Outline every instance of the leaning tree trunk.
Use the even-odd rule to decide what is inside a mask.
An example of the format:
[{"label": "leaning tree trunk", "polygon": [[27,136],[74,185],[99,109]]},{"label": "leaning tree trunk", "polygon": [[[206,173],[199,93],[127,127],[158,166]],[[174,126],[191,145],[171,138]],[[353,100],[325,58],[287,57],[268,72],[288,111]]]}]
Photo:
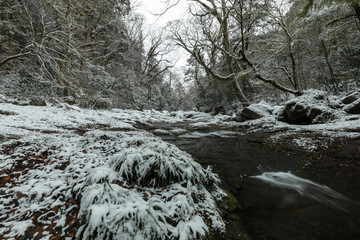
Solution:
[{"label": "leaning tree trunk", "polygon": [[231,75],[232,75],[231,81],[237,97],[240,101],[243,106],[245,107],[249,106],[249,102],[246,97],[238,83],[237,80],[233,63],[232,57],[229,55],[230,51],[229,37],[228,28],[228,22],[226,8],[225,0],[222,0],[223,22],[222,20],[223,40],[223,44],[222,42],[225,52],[228,70],[230,74]]}]

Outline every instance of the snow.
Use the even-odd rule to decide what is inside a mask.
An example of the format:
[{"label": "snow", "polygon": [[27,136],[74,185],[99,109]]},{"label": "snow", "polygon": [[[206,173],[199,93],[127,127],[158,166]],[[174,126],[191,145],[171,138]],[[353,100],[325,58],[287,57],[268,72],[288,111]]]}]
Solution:
[{"label": "snow", "polygon": [[237,132],[231,131],[222,130],[220,131],[214,131],[206,133],[204,133],[196,131],[192,132],[182,135],[178,136],[181,138],[196,138],[211,137],[215,137],[230,138],[241,135],[244,135],[244,133]]},{"label": "snow", "polygon": [[176,135],[182,135],[188,132],[188,130],[184,129],[177,128],[177,129],[170,130],[170,133]]},{"label": "snow", "polygon": [[170,131],[162,129],[156,129],[152,132],[155,134],[166,135],[172,135],[172,133]]},{"label": "snow", "polygon": [[296,143],[294,144],[303,148],[308,152],[311,152],[317,149],[318,148],[317,146],[311,138],[307,138],[301,137],[302,138],[294,139],[293,142]]},{"label": "snow", "polygon": [[11,228],[11,232],[9,234],[5,235],[5,237],[9,237],[22,236],[24,235],[27,228],[33,224],[31,219],[26,221],[21,221],[14,223],[13,224]]},{"label": "snow", "polygon": [[[224,226],[216,206],[215,197],[220,191],[216,190],[214,196],[206,190],[205,185],[209,186],[219,182],[218,178],[208,169],[204,169],[198,164],[193,161],[189,155],[179,150],[174,146],[163,142],[147,133],[126,133],[122,133],[122,137],[116,138],[123,140],[119,146],[122,150],[110,157],[102,168],[95,168],[91,170],[87,181],[88,185],[84,190],[80,210],[80,217],[87,219],[82,233],[84,238],[89,237],[95,230],[100,234],[97,239],[109,239],[110,234],[116,238],[127,239],[175,239],[179,238],[192,239],[191,235],[184,236],[184,224],[190,228],[194,235],[204,236],[208,230],[208,222],[203,220],[205,215],[212,215],[216,217],[210,222],[216,230],[223,231]],[[114,135],[109,137],[112,143],[116,139]],[[194,219],[196,219],[196,225],[192,226]],[[121,186],[116,183],[123,182]]]},{"label": "snow", "polygon": [[266,116],[272,113],[273,109],[272,107],[268,105],[265,101],[261,101],[261,102],[256,104],[252,104],[247,108],[249,109],[261,116]]},{"label": "snow", "polygon": [[279,114],[283,107],[279,106],[274,106],[272,114],[256,120],[243,122],[239,126],[248,127],[248,131],[270,131],[274,132],[284,130],[295,132],[313,132],[320,133],[323,135],[337,137],[343,136],[344,137],[356,137],[360,136],[359,128],[360,126],[360,115],[348,115],[342,108],[333,109],[329,106],[340,102],[339,97],[332,96],[322,91],[312,89],[308,89],[302,96],[293,99],[287,102],[293,102],[300,103],[304,106],[311,108],[324,109],[334,115],[335,119],[329,119],[327,123],[304,125],[295,125],[282,122],[277,120]]},{"label": "snow", "polygon": [[[87,110],[63,104],[43,107],[21,106],[8,103],[0,103],[0,139],[3,143],[0,147],[0,180],[8,179],[4,185],[0,185],[0,235],[10,239],[23,236],[28,229],[35,231],[38,239],[49,239],[57,227],[59,236],[69,240],[75,238],[71,233],[71,220],[77,219],[81,227],[78,232],[78,238],[109,239],[195,239],[206,236],[210,230],[224,231],[225,227],[218,206],[225,194],[218,188],[219,180],[210,168],[204,169],[192,159],[190,155],[167,143],[152,134],[137,127],[141,123],[145,128],[154,129],[154,133],[170,136],[177,135],[181,138],[224,137],[236,137],[245,133],[234,130],[238,128],[250,131],[261,131],[278,132],[272,135],[272,141],[276,142],[287,134],[299,132],[320,133],[325,136],[359,137],[360,118],[356,115],[349,115],[344,112],[337,112],[337,118],[324,124],[302,125],[291,125],[277,120],[281,107],[268,107],[266,103],[259,103],[268,114],[260,119],[240,123],[231,121],[231,116],[220,115],[214,116],[204,113],[193,112],[139,111],[115,109],[109,110]],[[293,140],[293,144],[311,152],[323,146],[321,140],[315,140],[310,137],[302,137]],[[303,96],[301,101],[310,102],[311,98]],[[39,229],[34,224],[35,220],[44,227]],[[96,230],[98,234],[95,238],[91,234]],[[175,129],[171,128],[175,123],[180,127]],[[328,98],[334,102],[339,99]]]},{"label": "snow", "polygon": [[[58,235],[65,239],[73,239],[69,233],[69,220],[79,218],[81,227],[78,232],[78,237],[84,239],[91,237],[95,239],[197,239],[208,234],[210,225],[214,231],[222,232],[226,229],[217,204],[226,195],[218,188],[219,180],[210,168],[204,169],[187,154],[173,145],[164,142],[150,133],[136,128],[137,122],[148,124],[159,121],[176,122],[190,121],[188,113],[180,112],[173,117],[167,112],[148,111],[144,112],[114,109],[109,111],[85,110],[62,105],[45,107],[21,106],[0,102],[0,110],[13,112],[17,115],[0,115],[0,135],[15,139],[5,142],[0,148],[0,169],[2,179],[10,179],[6,185],[0,187],[0,216],[4,223],[0,228],[0,235],[10,238],[16,238],[23,235],[27,229],[35,231],[38,239],[49,239],[57,227]],[[206,114],[198,113],[190,113],[197,119],[215,119]],[[33,225],[35,220],[43,227]],[[93,236],[95,229],[98,234]],[[74,211],[80,214],[73,215]]]}]

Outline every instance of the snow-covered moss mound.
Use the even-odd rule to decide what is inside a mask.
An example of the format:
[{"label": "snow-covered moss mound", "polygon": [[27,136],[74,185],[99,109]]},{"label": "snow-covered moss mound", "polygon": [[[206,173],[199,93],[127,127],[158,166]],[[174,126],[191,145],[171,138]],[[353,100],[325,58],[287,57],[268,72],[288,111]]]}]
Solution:
[{"label": "snow-covered moss mound", "polygon": [[78,239],[132,239],[203,239],[214,233],[223,232],[225,227],[216,204],[225,196],[217,186],[218,178],[208,169],[204,169],[186,153],[167,143],[149,133],[136,131],[122,132],[113,132],[96,130],[80,135],[72,133],[50,134],[35,133],[20,140],[7,142],[0,146],[0,220],[4,222],[0,227],[0,235],[10,239],[25,236],[32,236],[35,232],[39,238],[48,239],[52,236],[58,236],[62,238],[73,237],[76,230]]},{"label": "snow-covered moss mound", "polygon": [[198,164],[192,160],[191,156],[172,145],[166,143],[150,134],[138,133],[127,133],[98,136],[93,135],[95,142],[99,141],[102,147],[108,145],[113,149],[112,155],[108,158],[104,165],[93,169],[88,177],[88,186],[84,189],[81,200],[80,215],[83,224],[77,236],[83,239],[202,239],[210,235],[211,231],[218,232],[223,232],[225,227],[220,215],[216,202],[222,199],[224,195],[216,185],[219,181],[216,175],[212,173],[210,169],[204,169]]},{"label": "snow-covered moss mound", "polygon": [[137,184],[141,186],[156,187],[163,187],[178,182],[190,182],[193,184],[206,184],[207,187],[219,180],[212,174],[210,169],[204,169],[192,160],[190,156],[179,150],[174,146],[163,142],[156,141],[153,139],[147,139],[146,143],[142,143],[137,142],[133,145],[129,143],[129,147],[125,149],[120,153],[113,156],[110,162],[111,167],[120,174],[121,177],[129,183]]}]

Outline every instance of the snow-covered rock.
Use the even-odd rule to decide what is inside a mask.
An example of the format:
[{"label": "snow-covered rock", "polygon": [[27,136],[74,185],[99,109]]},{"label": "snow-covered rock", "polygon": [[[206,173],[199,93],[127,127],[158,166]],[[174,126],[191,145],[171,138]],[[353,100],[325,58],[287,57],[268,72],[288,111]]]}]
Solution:
[{"label": "snow-covered rock", "polygon": [[350,104],[356,101],[356,100],[360,99],[360,93],[358,92],[354,92],[346,96],[342,99],[342,102],[345,104]]},{"label": "snow-covered rock", "polygon": [[350,114],[360,114],[360,99],[357,100],[348,105],[343,108],[345,112],[349,113]]},{"label": "snow-covered rock", "polygon": [[188,131],[189,130],[178,128],[176,129],[170,130],[169,132],[174,135],[178,135],[176,136],[186,134]]},{"label": "snow-covered rock", "polygon": [[295,98],[285,103],[283,110],[280,114],[279,120],[293,124],[309,124],[324,123],[328,121],[336,118],[334,111],[329,107],[329,103],[327,99],[327,94],[324,92],[316,90],[310,90],[305,92],[302,96]]},{"label": "snow-covered rock", "polygon": [[256,104],[252,104],[249,106],[244,108],[241,112],[240,116],[244,118],[246,120],[252,120],[259,119],[266,116],[271,114],[273,110],[273,108],[264,102],[261,102]]},{"label": "snow-covered rock", "polygon": [[35,106],[45,106],[47,105],[45,101],[42,99],[38,98],[34,98],[32,99],[31,99],[29,104]]}]

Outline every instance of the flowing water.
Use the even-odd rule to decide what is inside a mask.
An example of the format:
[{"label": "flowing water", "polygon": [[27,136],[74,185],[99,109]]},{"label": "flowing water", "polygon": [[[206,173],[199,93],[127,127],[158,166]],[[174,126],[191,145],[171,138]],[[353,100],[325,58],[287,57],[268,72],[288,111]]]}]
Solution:
[{"label": "flowing water", "polygon": [[304,160],[302,156],[289,157],[286,153],[280,153],[265,149],[262,145],[249,141],[243,136],[239,135],[234,137],[204,136],[196,138],[188,138],[172,136],[161,136],[164,140],[174,144],[191,154],[204,166],[212,165],[214,170],[218,173],[222,180],[223,188],[230,190],[240,203],[241,209],[238,213],[244,224],[251,239],[276,240],[360,240],[360,216],[359,205],[355,202],[360,200],[360,187],[354,184],[352,177],[339,177],[332,174],[311,174],[302,170],[302,164]]},{"label": "flowing water", "polygon": [[356,202],[346,197],[342,194],[335,191],[327,186],[316,183],[307,179],[301,178],[289,172],[264,172],[263,174],[251,177],[254,178],[259,179],[275,187],[279,187],[284,189],[291,190],[298,193],[301,197],[305,197],[320,203],[327,207],[351,213],[352,210],[357,211],[359,210],[359,204]]}]

